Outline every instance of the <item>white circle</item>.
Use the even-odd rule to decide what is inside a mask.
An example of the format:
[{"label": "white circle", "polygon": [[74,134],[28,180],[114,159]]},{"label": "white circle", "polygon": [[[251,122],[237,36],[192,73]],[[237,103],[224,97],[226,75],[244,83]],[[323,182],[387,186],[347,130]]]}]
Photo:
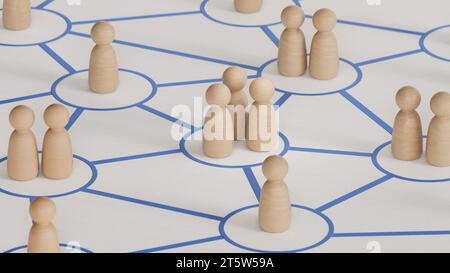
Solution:
[{"label": "white circle", "polygon": [[62,102],[71,106],[95,110],[124,108],[132,106],[142,102],[150,97],[154,91],[151,83],[143,77],[137,74],[120,70],[119,73],[119,87],[115,92],[106,94],[101,94],[91,91],[88,85],[88,71],[72,74],[65,78],[57,84],[54,91],[58,98]]},{"label": "white circle", "polygon": [[259,207],[252,208],[243,210],[231,216],[224,225],[224,232],[228,238],[236,243],[245,247],[261,251],[280,252],[299,250],[313,246],[325,239],[330,231],[330,227],[326,220],[321,217],[317,214],[311,211],[296,207],[292,207],[292,215],[291,224],[289,230],[283,233],[268,233],[261,230],[259,226],[258,217]]},{"label": "white circle", "polygon": [[234,4],[233,0],[209,0],[204,7],[207,15],[220,22],[225,24],[239,26],[258,26],[275,24],[281,22],[280,15],[283,9],[289,5],[293,5],[292,0],[274,0],[264,1],[262,8],[259,12],[251,14],[238,13],[234,8]]},{"label": "white circle", "polygon": [[413,180],[429,181],[444,180],[450,179],[450,167],[443,168],[435,167],[427,163],[426,159],[424,154],[420,159],[413,161],[402,161],[394,158],[391,149],[392,145],[390,144],[385,146],[382,150],[380,150],[377,156],[377,161],[380,166],[385,170],[397,176]]},{"label": "white circle", "polygon": [[336,92],[347,88],[355,83],[358,79],[358,74],[354,67],[348,63],[341,60],[340,62],[339,75],[334,79],[325,81],[323,80],[318,80],[311,77],[308,70],[302,77],[286,77],[278,73],[277,61],[275,60],[265,67],[262,72],[262,76],[271,79],[278,90],[290,93],[301,94],[320,95],[320,94]]},{"label": "white circle", "polygon": [[191,135],[187,141],[186,139],[185,146],[186,152],[196,159],[202,162],[213,165],[226,167],[230,167],[249,166],[261,164],[268,156],[275,154],[281,154],[285,149],[286,144],[281,137],[279,137],[277,146],[275,150],[270,152],[254,152],[247,148],[245,141],[236,141],[234,146],[233,153],[229,157],[220,159],[210,158],[203,154],[202,137],[202,131],[200,130]]},{"label": "white circle", "polygon": [[0,164],[0,189],[16,195],[31,197],[42,196],[57,196],[69,193],[78,190],[90,182],[92,177],[92,171],[89,165],[78,159],[74,158],[73,174],[69,178],[61,180],[51,180],[46,178],[41,175],[35,179],[30,181],[21,182],[10,179],[7,174],[7,159]]},{"label": "white circle", "polygon": [[450,38],[450,25],[449,27],[445,27],[437,30],[429,34],[424,41],[424,45],[426,49],[437,56],[442,57],[440,58],[450,59],[450,53],[448,45],[449,45],[450,41],[449,36]]},{"label": "white circle", "polygon": [[3,16],[0,12],[0,44],[7,45],[28,45],[37,44],[49,41],[63,35],[68,29],[68,25],[65,19],[55,13],[46,10],[32,9],[32,24],[28,29],[21,31],[12,31],[4,28],[2,21],[3,21]]}]

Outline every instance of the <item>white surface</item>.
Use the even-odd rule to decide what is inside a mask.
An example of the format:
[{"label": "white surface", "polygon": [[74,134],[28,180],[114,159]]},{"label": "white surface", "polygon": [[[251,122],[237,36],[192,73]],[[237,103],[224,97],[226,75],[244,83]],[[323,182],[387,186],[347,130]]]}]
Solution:
[{"label": "white surface", "polygon": [[[395,92],[404,85],[414,85],[422,92],[422,103],[417,112],[421,115],[425,136],[432,114],[428,105],[432,94],[449,88],[450,63],[434,58],[423,52],[393,59],[382,58],[420,49],[419,41],[423,33],[450,23],[448,18],[449,2],[442,0],[426,3],[416,0],[383,1],[381,6],[368,6],[366,1],[303,0],[305,14],[312,15],[318,8],[332,7],[343,22],[337,25],[335,32],[339,43],[340,57],[356,64],[372,60],[380,61],[360,66],[363,76],[361,82],[347,92],[367,108],[365,113],[339,94],[320,96],[290,96],[280,109],[280,129],[295,149],[286,154],[290,169],[286,180],[293,203],[314,209],[321,208],[334,224],[335,232],[347,237],[333,237],[310,252],[368,252],[380,246],[380,252],[448,251],[450,182],[422,183],[393,178],[379,184],[375,182],[385,176],[371,161],[371,154],[377,147],[391,140],[391,135],[367,115],[369,110],[391,127],[398,109],[394,99]],[[171,138],[171,130],[180,128],[169,120],[136,107],[115,111],[83,111],[70,129],[75,154],[97,164],[98,178],[87,191],[56,198],[58,212],[55,222],[62,243],[79,242],[82,247],[95,252],[167,251],[172,252],[246,252],[218,237],[221,219],[237,209],[257,204],[257,187],[266,181],[259,166],[251,169],[256,179],[249,181],[242,169],[211,167],[191,160],[179,151],[180,140]],[[101,19],[112,19],[119,40],[135,43],[137,47],[114,43],[120,67],[144,74],[163,85],[146,105],[169,116],[176,105],[193,106],[195,96],[203,97],[210,81],[187,85],[172,83],[220,79],[225,68],[231,65],[244,65],[249,76],[253,76],[261,65],[277,57],[277,48],[259,27],[240,28],[214,22],[199,12],[201,0],[134,0],[129,4],[116,0],[82,0],[81,6],[70,6],[62,0],[46,6],[74,20],[73,31],[88,34],[93,23]],[[0,80],[2,84],[0,95],[0,159],[6,156],[8,139],[12,130],[7,116],[14,106],[24,104],[33,108],[37,117],[33,129],[40,148],[46,128],[42,115],[45,108],[56,101],[49,93],[54,82],[69,72],[38,46],[22,47],[0,46]],[[254,211],[252,215],[227,222],[226,227],[235,240],[250,247],[283,251],[304,246],[320,239],[326,230],[322,219],[301,214],[289,233],[280,235],[280,241],[259,231]],[[28,213],[29,200],[0,193],[0,217],[5,220],[0,226],[0,252],[25,245],[31,223]],[[69,34],[47,46],[77,71],[88,68],[89,54],[95,44],[88,38]],[[68,99],[83,106],[118,107],[138,102],[148,91],[148,85],[139,79],[136,94],[129,90],[112,95],[119,97],[106,103],[98,98],[81,96],[85,78],[60,91],[73,93]],[[422,161],[407,164],[391,160],[387,147],[380,162],[389,171],[415,179],[450,178],[450,170],[430,167]],[[230,23],[255,24],[279,19],[280,8],[265,9],[264,13],[242,17],[229,11],[231,1],[220,0],[219,6],[209,6],[207,11]],[[71,179],[54,187],[46,181],[33,181],[28,192],[17,188],[25,185],[14,185],[15,190],[30,194],[64,193],[87,182],[91,172],[84,166]],[[354,81],[356,73],[344,66],[337,81],[318,83],[297,79],[290,83],[300,90],[338,89]],[[448,59],[447,28],[428,35],[424,45],[433,53]],[[251,153],[242,148],[226,161],[228,165],[259,163],[266,156]],[[303,26],[308,46],[315,31],[309,17]],[[9,186],[3,162],[0,177],[0,188],[7,190]],[[20,101],[5,100],[43,93],[49,96]],[[38,35],[46,35],[60,24],[47,24]],[[278,38],[283,28],[281,24],[268,27]],[[190,14],[148,18],[154,15],[185,12]],[[183,116],[183,121],[199,126],[202,122]],[[276,80],[276,86],[281,88],[290,81]],[[293,2],[276,1],[270,4],[288,5]],[[277,92],[272,100],[276,101],[283,95]],[[199,146],[195,146],[193,152],[200,154]],[[363,27],[357,23],[377,25]],[[221,10],[220,5],[225,5],[228,10]],[[71,114],[77,109],[68,107]]]}]

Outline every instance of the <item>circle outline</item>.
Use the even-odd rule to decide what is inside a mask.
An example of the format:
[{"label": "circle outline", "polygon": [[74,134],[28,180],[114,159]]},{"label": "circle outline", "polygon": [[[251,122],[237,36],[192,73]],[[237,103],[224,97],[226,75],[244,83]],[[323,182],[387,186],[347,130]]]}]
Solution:
[{"label": "circle outline", "polygon": [[113,111],[122,110],[138,106],[147,102],[154,98],[157,93],[158,86],[154,80],[148,76],[142,73],[128,69],[124,69],[120,68],[119,71],[136,75],[143,78],[151,84],[152,90],[148,96],[145,99],[131,105],[117,107],[105,108],[86,107],[79,105],[74,104],[61,98],[57,93],[57,89],[60,83],[66,79],[74,75],[84,73],[89,71],[89,69],[85,69],[72,72],[61,77],[54,82],[51,87],[51,95],[59,102],[67,106],[80,109],[94,111]]},{"label": "circle outline", "polygon": [[[47,196],[50,198],[55,198],[72,195],[88,188],[97,180],[98,175],[98,171],[94,164],[90,161],[80,156],[74,154],[73,157],[74,158],[82,162],[88,166],[90,166],[89,167],[91,171],[91,177],[89,181],[85,183],[82,187],[72,190],[68,192],[59,194],[51,195]],[[32,198],[41,197],[40,196],[20,194],[8,191],[2,188],[0,188],[0,192],[5,194],[8,195],[21,198],[28,198],[28,199]],[[0,164],[7,160],[7,157],[5,157],[0,159]]]},{"label": "circle outline", "polygon": [[327,223],[329,231],[323,239],[313,245],[298,249],[289,250],[283,251],[277,251],[261,250],[245,246],[238,243],[233,240],[226,234],[225,229],[225,225],[230,218],[239,213],[243,211],[259,207],[259,205],[252,205],[238,209],[232,212],[223,218],[219,225],[219,231],[222,237],[229,243],[239,248],[249,251],[263,253],[294,253],[303,252],[317,247],[329,241],[334,233],[334,224],[330,218],[323,213],[308,207],[294,204],[290,207],[305,210],[311,212],[315,214],[321,218]]},{"label": "circle outline", "polygon": [[[27,249],[28,247],[28,245],[21,245],[23,246],[16,247],[8,250],[3,253],[5,254],[11,254],[23,249]],[[81,247],[80,246],[80,250],[84,252],[84,254],[93,254],[94,252],[88,249]],[[68,246],[69,245],[65,243],[61,243],[59,244],[60,248],[67,248]]]},{"label": "circle outline", "polygon": [[420,39],[419,44],[419,45],[423,52],[424,52],[428,55],[436,59],[441,60],[446,62],[450,62],[450,58],[448,58],[442,57],[434,53],[426,47],[425,42],[428,37],[435,32],[445,28],[450,28],[450,24],[446,25],[445,25],[434,28],[423,34]]},{"label": "circle outline", "polygon": [[[190,153],[187,151],[186,146],[186,138],[193,135],[197,132],[203,129],[200,128],[195,130],[194,130],[184,136],[180,141],[179,146],[182,153],[189,159],[200,164],[212,167],[232,169],[243,168],[250,168],[255,167],[262,166],[263,162],[253,164],[239,165],[226,165],[216,164],[204,161],[195,157]],[[288,139],[283,133],[279,132],[279,135],[281,139],[282,139],[285,146],[282,151],[277,155],[282,156],[283,156],[287,154],[290,148],[290,143]]]},{"label": "circle outline", "polygon": [[[66,16],[56,11],[42,8],[32,8],[32,10],[41,11],[55,14],[56,15],[64,20],[66,24],[66,30],[61,34],[56,37],[46,41],[39,42],[27,44],[9,44],[1,43],[0,41],[0,46],[13,47],[25,47],[38,46],[44,44],[50,43],[60,39],[66,36],[71,30],[73,25],[70,19]],[[0,9],[1,12],[4,9]]]},{"label": "circle outline", "polygon": [[[356,64],[346,59],[340,58],[339,59],[339,60],[349,65],[356,71],[357,75],[356,79],[348,86],[338,90],[319,93],[305,93],[289,91],[281,89],[277,87],[275,89],[276,91],[287,94],[299,96],[323,96],[330,95],[347,91],[353,88],[359,84],[362,80],[363,76],[363,73],[360,67]],[[277,58],[268,61],[261,65],[257,72],[257,77],[262,77],[264,70],[272,63],[277,61]]]},{"label": "circle outline", "polygon": [[373,153],[372,152],[371,160],[373,164],[378,170],[387,175],[389,175],[393,177],[394,178],[400,179],[406,181],[418,183],[441,183],[450,182],[450,178],[442,179],[429,180],[423,179],[416,179],[399,175],[398,175],[387,170],[383,167],[382,166],[378,159],[378,157],[381,151],[388,146],[392,144],[392,141],[387,141],[389,142],[384,143],[375,149]]},{"label": "circle outline", "polygon": [[244,25],[229,23],[215,18],[208,13],[206,9],[207,4],[211,1],[209,0],[203,0],[203,1],[200,6],[200,10],[203,15],[208,19],[212,21],[220,24],[234,27],[247,28],[254,28],[267,27],[281,24],[281,20],[273,23],[264,24],[250,25]]}]

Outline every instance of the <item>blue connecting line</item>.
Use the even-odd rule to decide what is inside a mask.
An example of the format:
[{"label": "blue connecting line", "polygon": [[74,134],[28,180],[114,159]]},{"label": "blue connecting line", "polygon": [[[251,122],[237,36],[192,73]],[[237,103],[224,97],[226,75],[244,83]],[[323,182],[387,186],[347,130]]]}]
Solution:
[{"label": "blue connecting line", "polygon": [[35,7],[35,8],[42,9],[49,5],[56,0],[45,0],[45,1]]},{"label": "blue connecting line", "polygon": [[195,126],[189,124],[183,121],[177,119],[173,117],[155,109],[151,107],[147,106],[143,104],[141,104],[136,107],[138,107],[161,118],[165,119],[169,121],[177,124],[193,131],[196,129]]},{"label": "blue connecting line", "polygon": [[65,128],[67,129],[65,130],[70,130],[71,128],[75,123],[81,115],[85,109],[77,108],[73,113],[70,118],[68,123]]},{"label": "blue connecting line", "polygon": [[[193,54],[187,53],[171,50],[160,48],[152,46],[139,44],[120,40],[114,40],[114,43],[142,49],[159,52],[178,56],[205,61],[222,64],[226,65],[237,66],[247,69],[256,71],[260,68],[254,66],[243,64],[212,58]],[[72,31],[68,33],[74,35],[81,37],[90,38],[90,35],[82,33]]]},{"label": "blue connecting line", "polygon": [[51,92],[47,92],[43,93],[40,93],[26,96],[0,101],[0,105],[5,104],[21,101],[24,101],[33,99],[42,97],[51,96]]},{"label": "blue connecting line", "polygon": [[150,253],[162,251],[172,249],[178,248],[195,245],[202,244],[215,241],[222,240],[222,236],[214,236],[216,237],[211,237],[195,240],[179,243],[163,246],[146,249],[133,252],[131,253]]},{"label": "blue connecting line", "polygon": [[286,93],[285,93],[273,104],[278,108],[279,108],[290,98],[292,94]]},{"label": "blue connecting line", "polygon": [[259,202],[260,198],[261,189],[259,184],[251,168],[247,167],[245,168],[243,168],[243,170],[254,193],[256,197],[258,202]]},{"label": "blue connecting line", "polygon": [[156,14],[139,16],[125,17],[118,18],[100,19],[93,20],[79,21],[72,22],[72,26],[73,25],[92,24],[100,21],[107,22],[128,21],[144,19],[157,18],[165,17],[178,16],[186,15],[201,14],[201,11],[196,11],[180,12],[174,13]]},{"label": "blue connecting line", "polygon": [[300,6],[301,6],[301,0],[293,0],[294,4]]},{"label": "blue connecting line", "polygon": [[280,42],[278,38],[271,30],[268,26],[261,26],[262,31],[266,34],[276,47],[279,47],[279,44]]},{"label": "blue connecting line", "polygon": [[96,165],[107,164],[111,163],[127,161],[141,159],[155,157],[165,155],[180,153],[182,151],[179,149],[175,149],[173,150],[172,150],[157,152],[143,154],[130,156],[121,157],[108,159],[93,161],[92,164]]},{"label": "blue connecting line", "polygon": [[379,185],[389,180],[394,177],[391,175],[387,175],[375,181],[355,190],[341,197],[322,206],[316,209],[318,211],[322,212],[343,202],[350,199]]},{"label": "blue connecting line", "polygon": [[71,66],[61,57],[47,45],[45,44],[40,44],[39,46],[50,56],[58,63],[70,73],[73,73],[77,71]]},{"label": "blue connecting line", "polygon": [[379,125],[384,129],[390,134],[392,134],[393,130],[393,128],[376,115],[360,102],[346,91],[343,91],[339,93],[356,107],[364,113],[371,119]]},{"label": "blue connecting line", "polygon": [[293,151],[305,152],[314,153],[328,154],[339,155],[358,156],[361,157],[372,157],[372,153],[355,152],[349,151],[342,151],[334,150],[320,149],[306,148],[294,147],[290,147],[290,150]]},{"label": "blue connecting line", "polygon": [[197,80],[191,81],[177,82],[167,83],[163,83],[157,84],[158,89],[159,88],[166,87],[178,86],[193,85],[197,84],[210,83],[221,82],[222,80],[222,78],[215,78],[215,79]]},{"label": "blue connecting line", "polygon": [[208,219],[218,221],[222,221],[223,219],[222,217],[209,214],[190,210],[175,207],[167,205],[157,203],[143,200],[133,198],[114,194],[95,190],[91,189],[84,189],[83,192],[112,199],[123,201],[146,206],[153,207],[161,209],[175,212],[189,215]]},{"label": "blue connecting line", "polygon": [[336,233],[331,236],[333,237],[339,238],[356,237],[380,237],[401,236],[424,236],[445,235],[450,235],[450,231],[401,231],[397,232],[369,232],[363,233],[365,232],[359,233]]},{"label": "blue connecting line", "polygon": [[361,62],[356,64],[356,65],[361,66],[385,61],[390,60],[396,59],[402,57],[421,53],[424,51],[421,49],[416,49],[418,50],[414,50],[397,54],[392,55],[384,57],[374,59]]}]

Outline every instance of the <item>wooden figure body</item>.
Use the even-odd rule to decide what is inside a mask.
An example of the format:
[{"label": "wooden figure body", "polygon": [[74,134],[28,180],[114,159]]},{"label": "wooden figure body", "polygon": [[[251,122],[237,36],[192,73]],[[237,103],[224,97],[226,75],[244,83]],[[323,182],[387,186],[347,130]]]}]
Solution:
[{"label": "wooden figure body", "polygon": [[259,214],[259,224],[261,229],[266,232],[273,233],[279,233],[287,231],[289,229],[291,222],[291,205],[289,191],[287,185],[283,180],[286,176],[288,172],[288,164],[284,158],[277,156],[271,156],[265,160],[262,167],[264,176],[268,179],[263,186],[260,197]]},{"label": "wooden figure body", "polygon": [[44,176],[50,179],[54,179],[58,180],[67,178],[72,174],[73,166],[73,156],[71,138],[64,126],[68,123],[70,115],[68,111],[64,106],[57,104],[53,104],[46,109],[44,115],[44,119],[49,128],[44,137],[42,159],[42,171]]},{"label": "wooden figure body", "polygon": [[35,119],[33,111],[29,108],[25,106],[16,106],[11,112],[9,117],[11,125],[15,128],[14,132],[11,134],[8,148],[7,171],[10,178],[17,181],[28,181],[37,177],[39,172],[39,160],[36,139],[31,129]]},{"label": "wooden figure body", "polygon": [[272,151],[278,146],[278,127],[275,109],[271,101],[272,96],[274,95],[275,89],[274,85],[269,79],[263,78],[255,79],[250,86],[250,95],[255,101],[251,106],[248,113],[247,132],[247,137],[246,144],[249,149],[256,152],[265,152]]},{"label": "wooden figure body", "polygon": [[31,203],[30,208],[30,214],[33,220],[34,221],[29,234],[28,245],[28,253],[58,253],[60,249],[59,244],[57,233],[56,229],[52,222],[56,214],[56,207],[52,200],[51,200],[46,197],[39,197]]},{"label": "wooden figure body", "polygon": [[223,83],[230,89],[231,93],[231,99],[228,105],[230,106],[229,109],[233,116],[234,132],[234,140],[245,140],[246,120],[246,108],[248,104],[248,100],[246,95],[243,89],[246,85],[247,81],[247,76],[246,72],[242,69],[238,67],[231,67],[224,71],[223,78]]},{"label": "wooden figure body", "polygon": [[92,91],[98,93],[111,93],[117,90],[119,83],[119,74],[117,58],[115,51],[111,44],[115,37],[115,31],[111,24],[104,22],[99,22],[92,27],[91,35],[96,45],[92,51],[90,60],[89,73],[89,86]]},{"label": "wooden figure body", "polygon": [[420,116],[416,111],[417,107],[420,105],[421,97],[418,90],[407,85],[399,90],[396,96],[396,101],[401,110],[397,115],[395,119],[394,125],[392,145],[392,152],[394,157],[399,160],[408,161],[416,160],[420,158],[423,152],[423,136],[422,125]]},{"label": "wooden figure body", "polygon": [[260,11],[262,7],[263,3],[263,0],[234,0],[234,2],[235,10],[241,13],[256,13]]},{"label": "wooden figure body", "polygon": [[437,167],[450,167],[450,94],[445,92],[441,92],[432,97],[431,104],[431,108],[435,116],[432,120],[429,127],[427,139],[426,156],[428,163]]},{"label": "wooden figure body", "polygon": [[3,25],[6,29],[14,31],[18,31],[25,30],[29,28],[32,22],[32,11],[31,4],[30,0],[3,0]]},{"label": "wooden figure body", "polygon": [[234,133],[233,116],[228,110],[227,106],[231,98],[231,94],[228,88],[223,84],[213,84],[208,89],[206,93],[206,99],[209,105],[211,106],[204,120],[203,137],[203,151],[205,155],[211,158],[226,158],[232,154],[234,146]]},{"label": "wooden figure body", "polygon": [[313,78],[320,80],[331,80],[338,76],[339,68],[339,56],[337,39],[334,33],[332,32],[337,22],[336,16],[334,12],[328,9],[321,9],[314,14],[313,19],[313,23],[317,31],[312,40],[310,59],[310,73]]},{"label": "wooden figure body", "polygon": [[289,77],[296,77],[301,76],[306,72],[307,66],[306,39],[303,31],[299,28],[303,25],[305,18],[303,10],[297,6],[289,6],[283,10],[281,17],[283,23],[286,28],[281,35],[278,54],[278,70],[280,74]]}]

